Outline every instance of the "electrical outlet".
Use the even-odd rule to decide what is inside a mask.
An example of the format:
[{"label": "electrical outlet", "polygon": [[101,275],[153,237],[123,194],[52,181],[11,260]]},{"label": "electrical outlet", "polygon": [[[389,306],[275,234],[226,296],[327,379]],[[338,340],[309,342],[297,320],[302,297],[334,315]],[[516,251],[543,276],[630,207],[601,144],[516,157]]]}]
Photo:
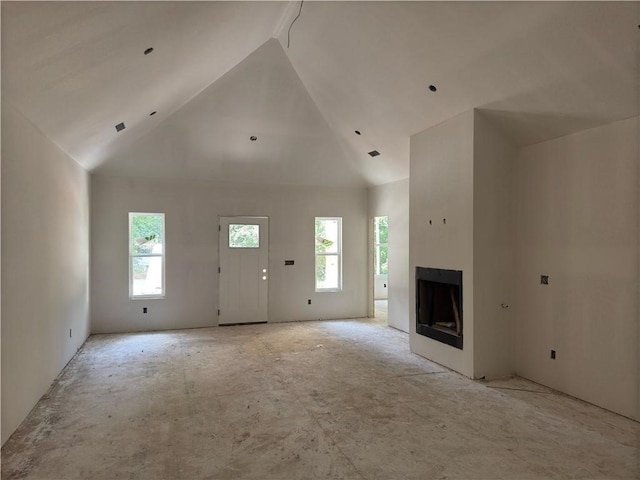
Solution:
[{"label": "electrical outlet", "polygon": [[143,307],[143,313],[146,314],[148,313],[148,309],[147,307]]},{"label": "electrical outlet", "polygon": [[312,301],[311,303],[311,299],[308,299],[308,305],[311,305]]},{"label": "electrical outlet", "polygon": [[552,349],[550,352],[550,358],[555,360],[556,358],[556,351]]},{"label": "electrical outlet", "polygon": [[547,275],[541,275],[540,278],[540,283],[543,285],[548,285],[549,283],[549,276]]}]

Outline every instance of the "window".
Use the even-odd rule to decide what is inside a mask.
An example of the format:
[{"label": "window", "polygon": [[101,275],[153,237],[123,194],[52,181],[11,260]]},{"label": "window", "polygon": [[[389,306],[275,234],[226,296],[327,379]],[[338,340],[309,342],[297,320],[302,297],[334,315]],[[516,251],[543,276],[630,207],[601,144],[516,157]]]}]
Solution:
[{"label": "window", "polygon": [[388,275],[388,216],[374,217],[374,271],[375,275]]},{"label": "window", "polygon": [[315,222],[315,284],[317,292],[330,291],[340,291],[342,287],[341,280],[341,218],[316,217]]},{"label": "window", "polygon": [[129,288],[130,298],[164,298],[164,213],[129,213]]},{"label": "window", "polygon": [[229,224],[229,248],[260,248],[260,225],[254,224]]}]

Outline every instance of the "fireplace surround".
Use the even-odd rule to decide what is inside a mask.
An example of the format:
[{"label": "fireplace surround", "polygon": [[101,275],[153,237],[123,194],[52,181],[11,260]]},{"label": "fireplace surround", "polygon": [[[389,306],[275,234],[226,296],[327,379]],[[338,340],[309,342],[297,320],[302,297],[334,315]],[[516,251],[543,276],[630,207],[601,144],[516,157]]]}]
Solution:
[{"label": "fireplace surround", "polygon": [[416,267],[415,277],[416,299],[416,332],[420,334],[459,349],[463,349],[462,271],[420,267]]}]

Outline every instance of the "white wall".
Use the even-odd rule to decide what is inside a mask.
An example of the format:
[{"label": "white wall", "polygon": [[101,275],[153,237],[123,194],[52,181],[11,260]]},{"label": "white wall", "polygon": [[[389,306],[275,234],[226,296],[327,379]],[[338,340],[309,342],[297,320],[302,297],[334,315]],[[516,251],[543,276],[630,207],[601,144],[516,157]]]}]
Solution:
[{"label": "white wall", "polygon": [[2,263],[2,444],[11,435],[87,337],[89,333],[88,267],[89,263],[89,183],[87,173],[32,125],[24,116],[3,100],[2,105],[2,245],[1,249]]},{"label": "white wall", "polygon": [[[256,215],[270,217],[270,235],[269,322],[367,316],[367,189],[353,188],[298,187],[219,183],[193,180],[126,178],[92,175],[92,216],[91,229],[92,263],[92,332],[112,332],[186,328],[217,325],[218,293],[218,216],[233,215]],[[130,300],[128,296],[128,259],[127,232],[129,211],[150,212],[164,212],[166,225],[166,297],[160,300]],[[314,220],[315,216],[339,216],[343,218],[343,291],[339,293],[314,293]],[[295,266],[284,266],[284,260],[295,260]],[[149,307],[149,313],[142,314],[142,306]]]},{"label": "white wall", "polygon": [[513,343],[515,338],[514,315],[514,275],[515,255],[513,222],[514,168],[517,150],[480,112],[475,111],[474,124],[474,307],[474,377],[492,378],[509,376],[515,372]]},{"label": "white wall", "polygon": [[388,299],[388,286],[389,282],[387,274],[374,275],[374,300],[381,300]]},{"label": "white wall", "polygon": [[388,241],[389,245],[388,302],[388,325],[408,333],[409,329],[409,245],[409,178],[398,181],[370,188],[369,193],[369,218],[372,219],[377,216],[389,216],[389,234]]},{"label": "white wall", "polygon": [[[410,343],[412,351],[471,377],[473,376],[474,297],[473,228],[474,171],[473,166],[473,137],[474,111],[469,111],[411,137],[410,174],[410,256],[408,280],[410,284],[409,293],[409,316],[411,320]],[[415,333],[415,266],[459,270],[463,271],[463,328],[464,348],[461,350]]]},{"label": "white wall", "polygon": [[[639,375],[639,215],[638,117],[516,150],[479,112],[468,112],[411,138],[410,220],[410,278],[415,265],[464,270],[464,352],[451,348],[411,332],[411,350],[471,377],[497,377],[513,372],[627,416],[640,418]],[[551,276],[548,287],[539,283],[542,274]],[[413,295],[410,296],[410,317],[414,315]],[[557,358],[550,360],[550,349],[556,350]],[[430,226],[428,220],[439,219]]]},{"label": "white wall", "polygon": [[[517,277],[517,371],[521,375],[622,414],[639,418],[636,396],[638,391],[638,217],[638,117],[523,148],[517,158]],[[540,274],[550,275],[548,287],[540,284]],[[556,360],[550,360],[550,349],[558,351]]]}]

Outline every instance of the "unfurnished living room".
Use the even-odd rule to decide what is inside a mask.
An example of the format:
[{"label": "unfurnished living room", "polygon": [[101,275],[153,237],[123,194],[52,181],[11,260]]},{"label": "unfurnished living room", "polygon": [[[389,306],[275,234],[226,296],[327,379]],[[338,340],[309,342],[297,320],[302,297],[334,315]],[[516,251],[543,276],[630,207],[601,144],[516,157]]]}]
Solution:
[{"label": "unfurnished living room", "polygon": [[153,1],[143,2],[1,2],[1,479],[211,479],[297,480],[302,479],[640,479],[640,139],[640,2]]}]

